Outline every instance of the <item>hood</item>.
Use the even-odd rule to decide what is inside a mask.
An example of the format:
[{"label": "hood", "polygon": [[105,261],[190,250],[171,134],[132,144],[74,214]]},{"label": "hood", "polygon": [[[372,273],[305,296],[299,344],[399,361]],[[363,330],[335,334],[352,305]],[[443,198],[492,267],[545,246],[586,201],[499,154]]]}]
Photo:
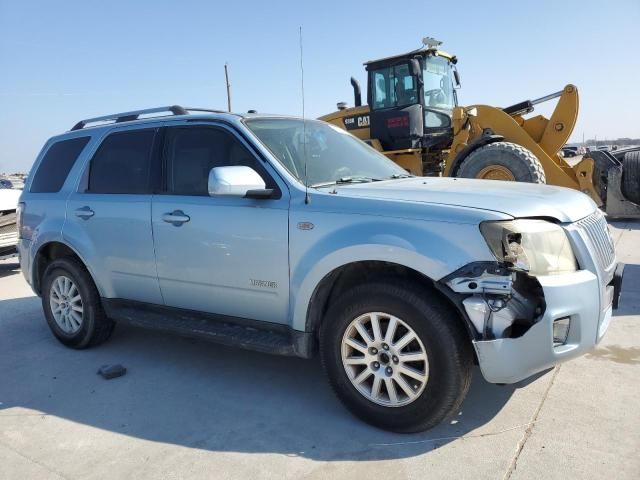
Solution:
[{"label": "hood", "polygon": [[19,200],[19,198],[22,192],[21,190],[11,189],[0,189],[0,211],[12,210],[16,210]]},{"label": "hood", "polygon": [[378,182],[336,185],[335,190],[339,195],[374,198],[383,200],[417,202],[467,207],[498,212],[519,218],[526,217],[552,217],[563,223],[577,221],[594,212],[597,208],[596,204],[585,194],[568,188],[525,183],[457,178],[417,177]]}]

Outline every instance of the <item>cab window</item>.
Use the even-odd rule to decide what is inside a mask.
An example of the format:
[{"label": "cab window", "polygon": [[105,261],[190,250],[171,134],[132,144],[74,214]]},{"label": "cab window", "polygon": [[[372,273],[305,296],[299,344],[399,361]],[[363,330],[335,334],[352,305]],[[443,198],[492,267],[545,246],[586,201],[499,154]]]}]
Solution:
[{"label": "cab window", "polygon": [[397,65],[374,70],[372,73],[372,83],[371,88],[373,93],[372,97],[373,109],[379,109],[408,106],[417,103],[418,96],[415,79],[411,74],[407,63]]}]

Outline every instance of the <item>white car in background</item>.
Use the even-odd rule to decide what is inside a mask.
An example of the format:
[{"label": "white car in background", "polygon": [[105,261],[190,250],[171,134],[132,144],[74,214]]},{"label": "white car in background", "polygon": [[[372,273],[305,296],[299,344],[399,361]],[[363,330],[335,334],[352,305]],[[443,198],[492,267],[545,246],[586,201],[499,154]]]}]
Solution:
[{"label": "white car in background", "polygon": [[16,213],[19,197],[22,190],[10,189],[0,189],[0,260],[15,255],[17,252],[16,248],[18,239],[16,220],[17,218]]}]

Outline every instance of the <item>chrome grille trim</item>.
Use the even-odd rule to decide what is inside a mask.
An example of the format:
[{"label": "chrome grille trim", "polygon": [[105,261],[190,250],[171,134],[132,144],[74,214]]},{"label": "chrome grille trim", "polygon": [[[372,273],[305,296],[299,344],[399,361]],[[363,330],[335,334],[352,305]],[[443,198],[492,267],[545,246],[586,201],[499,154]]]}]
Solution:
[{"label": "chrome grille trim", "polygon": [[606,220],[604,216],[598,209],[597,211],[581,220],[576,223],[586,235],[592,246],[599,269],[603,272],[607,270],[615,261],[615,250],[612,238],[610,234]]}]

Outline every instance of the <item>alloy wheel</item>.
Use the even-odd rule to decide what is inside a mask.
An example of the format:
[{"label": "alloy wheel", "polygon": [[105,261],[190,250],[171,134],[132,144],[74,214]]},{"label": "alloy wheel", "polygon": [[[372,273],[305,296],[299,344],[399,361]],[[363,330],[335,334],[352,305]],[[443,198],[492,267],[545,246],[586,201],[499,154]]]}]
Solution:
[{"label": "alloy wheel", "polygon": [[353,320],[346,329],[342,339],[341,350],[342,363],[350,381],[360,394],[374,403],[389,407],[400,407],[410,404],[420,396],[428,382],[429,364],[425,347],[415,331],[406,323],[398,317],[382,312],[371,312],[359,316]]},{"label": "alloy wheel", "polygon": [[49,300],[52,314],[57,325],[67,334],[74,334],[81,328],[83,319],[83,304],[80,292],[72,279],[66,276],[58,276],[53,281],[50,290]]}]

